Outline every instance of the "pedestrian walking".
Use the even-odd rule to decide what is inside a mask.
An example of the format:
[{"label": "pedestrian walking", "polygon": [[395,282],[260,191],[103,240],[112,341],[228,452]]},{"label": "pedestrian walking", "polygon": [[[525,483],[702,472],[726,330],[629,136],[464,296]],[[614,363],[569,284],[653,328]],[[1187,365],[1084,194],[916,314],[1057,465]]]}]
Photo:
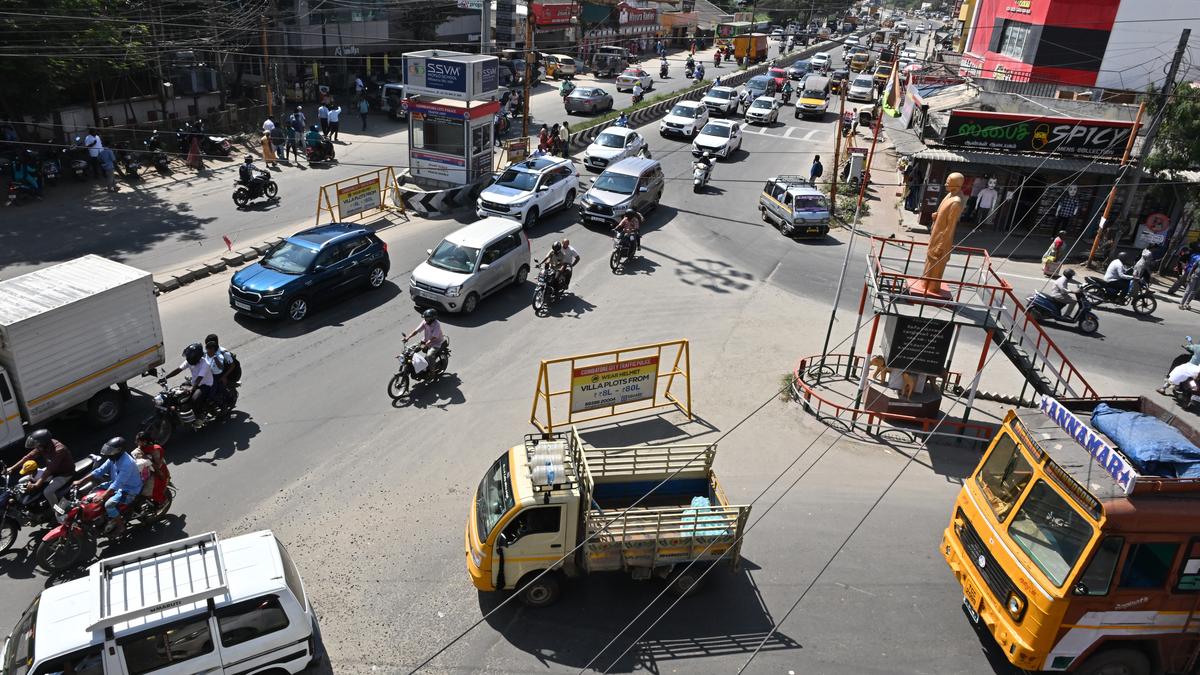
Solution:
[{"label": "pedestrian walking", "polygon": [[270,134],[264,133],[261,138],[261,145],[264,162],[269,168],[273,165],[277,167],[277,161],[278,159],[271,141]]},{"label": "pedestrian walking", "polygon": [[567,157],[568,153],[570,137],[570,130],[568,122],[564,120],[558,132],[560,156]]},{"label": "pedestrian walking", "polygon": [[325,102],[322,102],[317,112],[322,136],[326,138],[328,137],[329,115],[329,109]]},{"label": "pedestrian walking", "polygon": [[538,149],[542,151],[546,151],[550,141],[549,131],[546,124],[542,123],[538,132]]},{"label": "pedestrian walking", "polygon": [[1200,249],[1198,249],[1196,244],[1191,244],[1187,250],[1187,259],[1179,276],[1167,291],[1168,295],[1172,295],[1185,285],[1192,269],[1200,266]]},{"label": "pedestrian walking", "polygon": [[359,100],[358,109],[361,121],[361,131],[365,132],[367,125],[367,120],[369,109],[369,103],[365,97],[361,97]]},{"label": "pedestrian walking", "polygon": [[269,134],[270,140],[277,157],[281,156],[284,161],[287,161],[287,154],[285,144],[285,136],[283,128],[279,126],[274,126]]},{"label": "pedestrian walking", "polygon": [[1179,304],[1179,308],[1183,310],[1190,310],[1190,305],[1200,290],[1200,265],[1192,265],[1186,275],[1186,284],[1182,298]]},{"label": "pedestrian walking", "polygon": [[114,193],[118,191],[115,180],[116,159],[111,149],[102,147],[98,152],[97,157],[97,161],[106,180],[106,191]]},{"label": "pedestrian walking", "polygon": [[289,161],[289,156],[294,156],[298,162],[300,158],[299,144],[303,142],[297,140],[303,138],[302,134],[298,134],[292,126],[288,125],[285,129],[285,136],[286,142],[283,156],[285,161]]},{"label": "pedestrian walking", "polygon": [[295,110],[288,118],[288,129],[294,133],[296,145],[298,150],[302,152],[305,145],[306,119],[301,106],[297,106]]},{"label": "pedestrian walking", "polygon": [[105,148],[101,138],[95,128],[89,128],[88,133],[84,140],[84,146],[88,149],[89,157],[89,163],[94,178],[98,178],[102,176],[102,170],[100,165],[99,156],[100,152]]},{"label": "pedestrian walking", "polygon": [[559,123],[554,123],[549,130],[549,137],[547,151],[556,156],[558,148],[559,131],[560,127]]},{"label": "pedestrian walking", "polygon": [[819,155],[815,155],[810,168],[810,185],[815,187],[817,181],[823,174],[823,165]]},{"label": "pedestrian walking", "polygon": [[263,133],[270,134],[276,127],[276,125],[272,117],[274,116],[268,115],[265,120],[262,126]]},{"label": "pedestrian walking", "polygon": [[1043,274],[1048,277],[1052,277],[1056,275],[1058,270],[1061,266],[1061,257],[1066,235],[1066,231],[1059,231],[1042,257]]},{"label": "pedestrian walking", "polygon": [[354,84],[356,97],[362,98],[365,89],[363,80],[361,76],[356,76]]},{"label": "pedestrian walking", "polygon": [[333,141],[338,141],[338,136],[340,115],[342,111],[341,107],[335,103],[331,103],[327,109],[328,129],[328,140]]}]

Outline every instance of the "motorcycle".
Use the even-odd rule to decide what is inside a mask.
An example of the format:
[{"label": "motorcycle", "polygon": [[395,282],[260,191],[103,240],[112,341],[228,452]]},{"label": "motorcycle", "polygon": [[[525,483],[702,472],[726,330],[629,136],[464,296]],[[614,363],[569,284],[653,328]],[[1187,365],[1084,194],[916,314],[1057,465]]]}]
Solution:
[{"label": "motorcycle", "polygon": [[81,137],[75,137],[73,144],[65,153],[70,162],[70,166],[73,177],[78,181],[86,180],[90,164],[88,151],[83,145],[83,141]]},{"label": "motorcycle", "polygon": [[644,94],[640,92],[632,94],[632,104],[635,105],[641,103],[644,98]]},{"label": "motorcycle", "polygon": [[667,79],[668,75],[668,66],[665,62],[660,65],[660,79]]},{"label": "motorcycle", "polygon": [[719,52],[714,54],[713,63],[714,68],[719,68],[721,63],[721,56]]},{"label": "motorcycle", "polygon": [[32,187],[22,181],[13,180],[9,180],[5,206],[19,206],[35,199],[36,194]]},{"label": "motorcycle", "polygon": [[142,422],[140,429],[147,432],[159,445],[165,445],[178,427],[189,427],[196,432],[211,424],[225,422],[237,405],[239,383],[235,382],[224,388],[208,401],[208,412],[198,415],[194,408],[191,397],[193,389],[189,378],[185,377],[182,383],[174,387],[169,387],[164,380],[160,380],[161,391],[154,396],[155,412]]},{"label": "motorcycle", "polygon": [[1136,294],[1110,290],[1103,278],[1099,277],[1088,277],[1082,290],[1092,305],[1112,304],[1116,306],[1131,306],[1135,313],[1141,315],[1151,315],[1157,308],[1157,301],[1151,291],[1144,287],[1140,288]]},{"label": "motorcycle", "polygon": [[225,136],[209,135],[205,129],[203,120],[197,120],[193,125],[193,132],[200,136],[200,144],[202,152],[207,155],[212,156],[229,157],[232,153],[233,147],[230,141]]},{"label": "motorcycle", "polygon": [[309,164],[334,161],[335,156],[335,152],[331,143],[327,141],[321,141],[315,144],[309,143],[305,145],[305,151],[306,159]]},{"label": "motorcycle", "polygon": [[[435,382],[446,372],[450,355],[449,341],[447,337],[441,346],[428,357],[420,350],[420,344],[405,347],[404,352],[396,357],[399,363],[398,372],[388,381],[388,396],[396,401],[409,393],[412,380],[429,383]],[[407,345],[407,339],[403,342]]]},{"label": "motorcycle", "polygon": [[41,172],[43,179],[47,185],[52,185],[56,184],[61,174],[61,163],[60,158],[63,152],[52,148],[47,150],[43,154],[41,164]]},{"label": "motorcycle", "polygon": [[613,122],[613,126],[627,128],[629,127],[629,118],[623,114]]},{"label": "motorcycle", "polygon": [[788,105],[791,100],[792,92],[785,90],[781,92],[781,105]]},{"label": "motorcycle", "polygon": [[1051,298],[1039,291],[1030,296],[1026,300],[1027,311],[1037,322],[1043,324],[1051,320],[1061,324],[1076,325],[1082,333],[1090,335],[1098,330],[1099,323],[1097,315],[1091,311],[1092,305],[1084,293],[1080,290],[1075,292],[1075,305],[1069,314],[1064,315],[1059,304]]},{"label": "motorcycle", "polygon": [[233,200],[239,209],[247,206],[250,200],[265,196],[269,201],[277,200],[278,190],[277,184],[271,179],[269,173],[260,170],[255,173],[261,180],[252,181],[248,184],[239,182],[236,186],[233,195]]},{"label": "motorcycle", "polygon": [[568,80],[564,80],[559,89],[559,93],[560,97],[565,98],[569,96],[571,92],[575,89],[575,85]]},{"label": "motorcycle", "polygon": [[146,154],[157,171],[161,173],[165,173],[169,171],[169,158],[166,152],[162,148],[162,144],[158,132],[154,132],[150,138],[143,142]]},{"label": "motorcycle", "polygon": [[118,160],[122,168],[122,171],[126,177],[135,181],[141,168],[141,164],[134,153],[130,150],[126,144],[118,145],[117,156]]},{"label": "motorcycle", "polygon": [[636,242],[633,234],[624,232],[620,232],[614,238],[613,247],[613,251],[610,257],[610,268],[614,274],[623,268],[624,264],[632,260],[636,252]]},{"label": "motorcycle", "polygon": [[177,490],[169,481],[162,504],[140,494],[129,504],[118,507],[125,520],[124,525],[109,532],[104,531],[108,520],[104,504],[111,494],[111,490],[96,490],[80,498],[77,487],[71,490],[65,507],[61,502],[52,508],[61,523],[42,537],[34,553],[38,567],[49,573],[61,573],[93,558],[101,539],[109,543],[129,537],[141,529],[148,527],[161,520],[169,511]]},{"label": "motorcycle", "polygon": [[711,165],[698,161],[693,163],[693,193],[700,193],[708,183],[711,172]]},{"label": "motorcycle", "polygon": [[[20,476],[0,472],[0,556],[11,549],[21,528],[26,527],[39,528],[44,525],[54,525],[57,521],[51,504],[47,503],[43,495],[43,486],[32,490],[28,488],[34,481],[34,475]],[[88,459],[80,460],[76,464],[72,479],[76,480],[84,476],[98,463],[100,458],[92,454]],[[62,495],[66,489],[65,484],[58,494]]]},{"label": "motorcycle", "polygon": [[558,274],[550,269],[548,265],[542,265],[538,273],[532,305],[536,315],[544,315],[550,306],[563,297],[565,293],[558,278]]},{"label": "motorcycle", "polygon": [[[1189,410],[1200,409],[1200,383],[1197,382],[1197,378],[1191,378],[1171,387],[1170,395],[1174,398],[1179,406]],[[1168,371],[1168,376],[1179,366],[1189,362],[1192,357],[1191,351],[1185,351],[1174,358]],[[1192,342],[1192,336],[1186,336],[1187,343],[1184,347],[1190,346]]]},{"label": "motorcycle", "polygon": [[688,64],[685,68],[685,77],[688,79],[692,79],[694,75],[695,69],[693,64]]},{"label": "motorcycle", "polygon": [[694,77],[695,81],[699,82],[704,79],[704,70],[702,65],[698,65],[695,70]]}]

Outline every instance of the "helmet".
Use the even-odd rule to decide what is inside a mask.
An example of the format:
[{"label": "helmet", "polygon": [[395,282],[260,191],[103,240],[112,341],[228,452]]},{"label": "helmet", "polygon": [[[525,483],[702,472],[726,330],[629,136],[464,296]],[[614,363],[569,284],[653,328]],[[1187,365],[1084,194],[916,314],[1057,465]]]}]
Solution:
[{"label": "helmet", "polygon": [[1123,264],[1128,264],[1130,256],[1127,252],[1121,252],[1117,257]]},{"label": "helmet", "polygon": [[52,437],[49,431],[45,429],[39,429],[32,432],[27,438],[25,444],[26,449],[33,449],[36,445],[45,448],[49,448],[52,441]]},{"label": "helmet", "polygon": [[627,209],[623,214],[623,216],[628,217],[637,217],[638,213],[635,210],[631,209]]},{"label": "helmet", "polygon": [[436,309],[431,308],[424,310],[423,315],[424,319],[432,321],[438,319],[438,313]]},{"label": "helmet", "polygon": [[24,476],[34,473],[38,468],[37,462],[32,460],[26,460],[21,466],[17,475]]},{"label": "helmet", "polygon": [[557,241],[555,241],[552,246],[553,251],[557,252],[561,252],[562,246],[561,242]]},{"label": "helmet", "polygon": [[297,113],[298,112],[302,112],[303,111],[303,107],[298,105],[295,109]]},{"label": "helmet", "polygon": [[125,438],[118,436],[110,439],[101,447],[99,454],[104,457],[114,457],[119,455],[126,450],[128,444]]},{"label": "helmet", "polygon": [[1068,279],[1074,278],[1075,274],[1075,270],[1071,269],[1068,269],[1063,271],[1062,275]]},{"label": "helmet", "polygon": [[246,155],[244,159],[244,163],[249,164],[253,162],[253,157],[249,155]]},{"label": "helmet", "polygon": [[319,133],[320,131],[319,125],[314,124],[310,129],[310,131]]},{"label": "helmet", "polygon": [[712,157],[711,152],[707,151],[706,150],[703,154],[704,159],[709,159]]},{"label": "helmet", "polygon": [[185,348],[182,353],[183,357],[189,365],[196,365],[204,355],[204,348],[198,343],[192,343]]}]

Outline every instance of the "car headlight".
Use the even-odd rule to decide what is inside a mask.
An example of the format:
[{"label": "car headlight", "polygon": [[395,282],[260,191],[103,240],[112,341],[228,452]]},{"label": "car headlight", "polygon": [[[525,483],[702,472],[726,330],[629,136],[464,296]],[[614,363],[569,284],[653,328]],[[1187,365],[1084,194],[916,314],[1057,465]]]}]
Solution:
[{"label": "car headlight", "polygon": [[595,201],[590,195],[586,194],[581,198],[581,203],[586,206],[594,205]]},{"label": "car headlight", "polygon": [[165,396],[160,393],[154,396],[153,400],[156,405],[163,405],[165,401]]},{"label": "car headlight", "polygon": [[273,291],[269,292],[265,292],[260,295],[264,298],[277,298],[282,296],[284,292],[283,288]]},{"label": "car headlight", "polygon": [[510,203],[510,207],[520,207],[526,205],[530,201],[531,197],[526,197],[525,199],[517,200],[519,201],[514,201]]},{"label": "car headlight", "polygon": [[413,288],[417,287],[417,283],[415,279],[415,277],[410,277],[410,287],[414,287]]},{"label": "car headlight", "polygon": [[461,291],[461,286],[453,286],[446,289],[446,295],[449,297],[458,297]]},{"label": "car headlight", "polygon": [[470,550],[470,554],[472,561],[476,567],[481,566],[482,560],[482,555],[471,548]]}]

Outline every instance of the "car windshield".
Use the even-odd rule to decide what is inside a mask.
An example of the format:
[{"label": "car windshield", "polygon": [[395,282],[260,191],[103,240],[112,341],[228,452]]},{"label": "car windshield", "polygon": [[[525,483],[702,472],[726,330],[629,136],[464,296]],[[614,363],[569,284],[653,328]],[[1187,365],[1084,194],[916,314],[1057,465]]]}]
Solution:
[{"label": "car windshield", "polygon": [[481,542],[486,542],[491,531],[499,521],[514,505],[509,469],[508,454],[505,453],[489,468],[478,487],[476,497],[476,511],[478,536]]},{"label": "car windshield", "polygon": [[727,125],[717,124],[708,124],[703,128],[701,133],[705,135],[728,138],[730,134],[730,129]]},{"label": "car windshield", "polygon": [[624,146],[624,137],[611,133],[602,133],[597,138],[595,142],[598,145],[603,147],[620,148]]},{"label": "car windshield", "polygon": [[786,75],[785,71],[781,68],[772,68],[769,70],[769,74],[776,77],[782,77]]},{"label": "car windshield", "polygon": [[772,107],[772,102],[768,100],[760,99],[754,101],[751,107],[757,108],[768,109]]},{"label": "car windshield", "polygon": [[752,89],[765,89],[771,79],[765,76],[756,76],[749,81],[746,86]]},{"label": "car windshield", "polygon": [[856,77],[853,83],[853,86],[858,87],[862,87],[869,88],[873,87],[873,77],[869,76],[862,76]]},{"label": "car windshield", "polygon": [[728,100],[732,96],[732,92],[727,90],[713,90],[709,92],[708,96],[712,98],[724,99]]},{"label": "car windshield", "polygon": [[506,187],[523,191],[532,191],[536,185],[537,181],[537,175],[523,171],[518,171],[510,168],[504,172],[495,184],[502,187]]},{"label": "car windshield", "polygon": [[1033,471],[1030,464],[1011,436],[1003,433],[997,440],[993,449],[977,473],[976,482],[985,499],[989,504],[998,521],[1004,521],[1031,480]]},{"label": "car windshield", "polygon": [[677,105],[672,108],[670,115],[691,118],[696,118],[698,109],[693,107]]},{"label": "car windshield", "polygon": [[627,70],[622,73],[622,76],[636,78],[641,77],[643,73],[639,71],[635,70]]},{"label": "car windshield", "polygon": [[594,189],[623,194],[632,194],[637,184],[637,177],[629,175],[604,172],[593,184]]},{"label": "car windshield", "polygon": [[1039,480],[1034,485],[1016,513],[1008,529],[1009,536],[1056,586],[1062,586],[1093,536],[1094,528],[1085,516],[1074,508],[1044,481]]},{"label": "car windshield", "polygon": [[298,274],[306,271],[318,254],[318,250],[304,246],[285,240],[282,244],[269,253],[260,263],[262,267],[290,274]]},{"label": "car windshield", "polygon": [[823,99],[827,96],[824,89],[811,88],[813,89],[806,88],[802,94],[802,98],[817,99]]},{"label": "car windshield", "polygon": [[479,249],[462,246],[453,243],[447,240],[443,240],[429,257],[427,262],[434,267],[458,273],[468,273],[473,270]]},{"label": "car windshield", "polygon": [[34,652],[34,636],[40,596],[38,596],[20,617],[6,645],[6,652],[0,656],[0,675],[23,675],[28,672],[33,660]]},{"label": "car windshield", "polygon": [[828,210],[828,206],[825,198],[817,195],[796,195],[794,210],[800,212],[819,212]]}]

